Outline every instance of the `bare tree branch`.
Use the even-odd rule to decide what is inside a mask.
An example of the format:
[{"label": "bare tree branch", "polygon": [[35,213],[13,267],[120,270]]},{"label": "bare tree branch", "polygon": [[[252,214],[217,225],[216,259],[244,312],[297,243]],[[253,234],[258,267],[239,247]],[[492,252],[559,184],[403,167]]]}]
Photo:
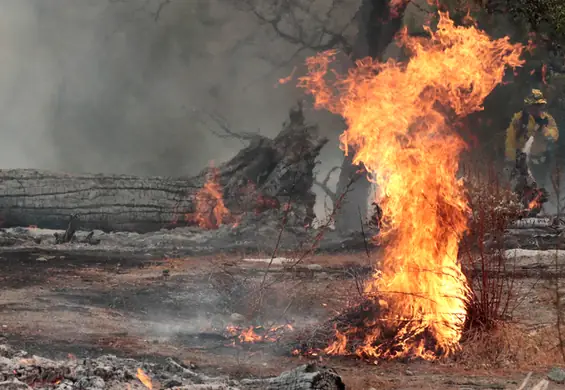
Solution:
[{"label": "bare tree branch", "polygon": [[335,166],[328,172],[326,176],[322,182],[317,181],[319,180],[314,180],[314,184],[321,188],[326,194],[330,199],[335,206],[336,201],[338,200],[338,196],[336,192],[331,190],[328,185],[329,180],[334,172],[340,169],[340,167],[339,166]]},{"label": "bare tree branch", "polygon": [[154,21],[158,21],[163,10],[167,5],[171,4],[172,0],[162,0],[159,4],[154,14]]},{"label": "bare tree branch", "polygon": [[210,127],[208,123],[200,118],[198,119],[203,125],[207,127],[210,132],[219,138],[226,139],[238,139],[243,143],[248,142],[260,137],[260,133],[233,131],[227,120],[221,115],[217,113],[206,113],[207,117],[216,124],[223,133],[217,131]]},{"label": "bare tree branch", "polygon": [[[334,16],[333,14],[343,2],[342,0],[333,0],[331,5],[321,18],[310,9],[311,2],[302,2],[298,0],[265,0],[272,10],[272,15],[262,12],[255,0],[240,0],[241,9],[252,13],[261,24],[269,25],[276,35],[288,42],[304,49],[309,49],[315,51],[323,51],[335,48],[339,48],[348,55],[352,52],[353,47],[346,37],[344,32],[353,24],[355,16],[334,32],[327,26]],[[308,16],[308,22],[297,15],[298,11]],[[286,29],[282,26],[288,22],[292,28]]]}]

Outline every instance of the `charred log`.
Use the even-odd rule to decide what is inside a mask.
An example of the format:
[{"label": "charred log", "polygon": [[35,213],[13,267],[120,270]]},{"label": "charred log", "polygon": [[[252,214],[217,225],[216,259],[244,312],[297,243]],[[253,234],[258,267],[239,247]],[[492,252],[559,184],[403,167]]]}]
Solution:
[{"label": "charred log", "polygon": [[240,381],[244,388],[248,389],[275,390],[284,389],[292,390],[313,389],[344,390],[345,386],[341,379],[334,370],[319,367],[312,364],[308,364],[296,368],[296,369],[283,373],[279,376],[274,378],[255,380],[246,380]]},{"label": "charred log", "polygon": [[122,389],[131,387],[132,383],[142,381],[147,388],[152,388],[155,380],[160,384],[159,388],[171,388],[188,390],[199,389],[216,389],[221,390],[256,389],[275,390],[279,389],[302,390],[320,389],[329,390],[344,390],[345,386],[340,377],[334,370],[312,364],[303,365],[272,378],[234,380],[224,376],[209,376],[201,372],[196,371],[193,365],[188,366],[168,358],[164,364],[145,363],[131,359],[123,359],[110,355],[105,355],[95,359],[52,360],[41,357],[28,355],[25,351],[15,351],[5,345],[0,345],[0,356],[3,364],[0,368],[0,388],[37,389]]},{"label": "charred log", "polygon": [[[207,180],[210,169],[205,169],[198,176],[182,178],[152,177],[140,177],[124,175],[75,174],[23,169],[0,170],[0,215],[2,227],[25,226],[34,225],[41,228],[62,229],[69,227],[69,216],[76,214],[78,218],[78,227],[82,230],[126,231],[147,232],[175,226],[191,225],[195,222],[190,216],[196,212],[196,196]],[[256,134],[248,146],[227,162],[216,168],[224,203],[234,220],[248,212],[260,213],[269,208],[277,208],[291,201],[300,223],[306,225],[314,219],[315,195],[311,189],[314,181],[313,170],[318,155],[327,140],[319,136],[316,126],[305,124],[303,116],[294,109],[281,132],[274,140]],[[63,242],[72,237],[60,237]]]}]

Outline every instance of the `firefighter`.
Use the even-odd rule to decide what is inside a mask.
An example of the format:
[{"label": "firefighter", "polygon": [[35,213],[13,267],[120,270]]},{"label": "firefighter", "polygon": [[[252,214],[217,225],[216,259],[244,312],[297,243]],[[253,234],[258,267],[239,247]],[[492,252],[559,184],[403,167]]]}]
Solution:
[{"label": "firefighter", "polygon": [[552,116],[544,110],[547,102],[542,93],[539,89],[533,89],[529,95],[524,99],[524,107],[522,111],[515,113],[509,126],[506,132],[506,148],[505,155],[507,163],[512,166],[516,166],[516,159],[522,151],[530,137],[534,137],[529,153],[529,166],[533,177],[536,183],[538,188],[545,188],[546,184],[546,179],[554,161],[556,144],[559,134],[556,122]]}]

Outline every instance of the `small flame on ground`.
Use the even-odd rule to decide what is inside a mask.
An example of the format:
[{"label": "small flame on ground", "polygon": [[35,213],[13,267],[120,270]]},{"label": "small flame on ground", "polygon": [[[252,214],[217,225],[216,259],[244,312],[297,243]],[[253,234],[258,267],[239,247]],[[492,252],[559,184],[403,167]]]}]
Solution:
[{"label": "small flame on ground", "polygon": [[140,368],[139,369],[138,367],[136,376],[139,381],[147,388],[149,389],[153,389],[153,386],[151,378]]},{"label": "small flame on ground", "polygon": [[289,324],[281,325],[273,326],[267,329],[261,326],[250,326],[247,328],[242,328],[232,325],[228,325],[226,328],[227,333],[233,336],[237,336],[240,343],[274,342],[278,341],[281,336],[281,333],[285,330],[293,331],[295,329]]},{"label": "small flame on ground", "polygon": [[195,199],[195,212],[187,217],[196,223],[200,227],[204,229],[216,229],[230,218],[230,212],[225,205],[223,198],[223,191],[219,181],[219,170],[211,165],[207,180],[203,187],[197,192]]},{"label": "small flame on ground", "polygon": [[[454,120],[483,109],[482,102],[503,79],[506,68],[522,66],[523,45],[510,43],[508,37],[494,40],[474,26],[455,26],[447,13],[440,12],[436,32],[425,26],[430,38],[410,37],[405,28],[399,35],[400,43],[411,52],[411,59],[404,64],[391,60],[385,63],[378,63],[370,58],[357,61],[355,68],[332,83],[324,79],[335,56],[335,51],[324,52],[307,60],[308,75],[300,79],[299,85],[315,97],[315,108],[324,108],[345,118],[348,128],[340,137],[342,149],[348,154],[350,145],[355,151],[353,162],[364,166],[379,186],[381,192],[375,196],[384,211],[380,236],[386,245],[380,269],[366,285],[365,294],[369,300],[385,299],[387,306],[387,318],[380,318],[384,327],[395,330],[395,336],[391,343],[383,344],[374,323],[371,331],[364,331],[365,341],[359,354],[372,357],[396,358],[410,356],[433,359],[438,355],[448,355],[458,349],[464,323],[469,289],[457,258],[460,239],[467,227],[468,208],[462,182],[456,178],[460,153],[466,146],[461,138],[449,125]],[[341,335],[347,336],[353,329],[342,330]],[[344,343],[338,337],[337,350]],[[398,0],[391,4],[405,3]]]},{"label": "small flame on ground", "polygon": [[324,353],[328,354],[329,355],[343,355],[347,354],[346,346],[347,344],[347,337],[336,329],[335,332],[336,340],[329,346],[325,349],[324,348]]}]

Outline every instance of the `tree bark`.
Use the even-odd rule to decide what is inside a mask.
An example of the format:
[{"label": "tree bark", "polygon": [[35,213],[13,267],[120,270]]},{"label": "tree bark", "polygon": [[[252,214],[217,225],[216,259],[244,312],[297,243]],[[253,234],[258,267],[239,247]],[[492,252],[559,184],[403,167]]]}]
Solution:
[{"label": "tree bark", "polygon": [[[41,228],[66,229],[71,215],[78,214],[78,229],[98,229],[106,231],[126,231],[147,232],[180,225],[190,225],[194,222],[184,217],[195,213],[195,196],[207,180],[208,168],[195,177],[179,178],[155,177],[142,177],[123,175],[79,174],[59,173],[37,170],[0,170],[0,215],[2,227],[25,226],[33,225]],[[292,207],[302,215],[301,223],[307,224],[313,220],[315,196],[311,189],[313,182],[313,169],[320,150],[328,140],[318,136],[317,127],[305,124],[301,109],[291,112],[290,119],[276,138],[270,139],[257,135],[248,136],[250,144],[232,159],[218,167],[218,181],[222,188],[225,204],[234,217],[250,211],[260,212],[265,208],[279,207],[286,202],[292,202]]]}]

